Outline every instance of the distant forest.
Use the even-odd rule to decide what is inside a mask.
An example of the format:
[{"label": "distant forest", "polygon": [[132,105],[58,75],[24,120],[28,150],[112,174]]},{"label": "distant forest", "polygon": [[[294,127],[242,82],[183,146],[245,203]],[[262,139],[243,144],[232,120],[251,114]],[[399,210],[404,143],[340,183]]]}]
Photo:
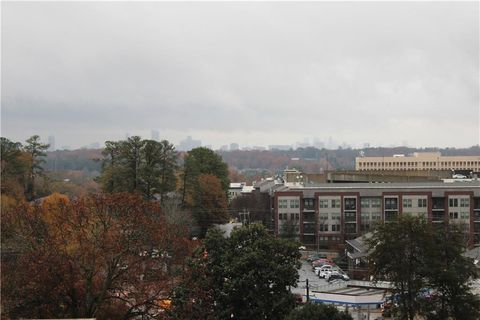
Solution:
[{"label": "distant forest", "polygon": [[[385,148],[345,149],[328,150],[324,149],[317,149],[312,147],[286,151],[276,150],[252,150],[218,151],[230,168],[248,175],[252,175],[260,172],[264,175],[271,175],[279,172],[287,168],[296,168],[306,172],[315,173],[324,170],[352,170],[355,166],[355,159],[362,150],[366,156],[391,156],[395,154],[410,154],[414,152],[427,152],[438,151],[447,156],[464,155],[480,155],[480,146],[475,146],[468,148],[421,148],[423,149],[405,147]],[[90,177],[98,175],[101,170],[102,149],[80,149],[71,151],[56,151],[47,153],[45,169],[52,172],[71,171],[80,171]]]}]

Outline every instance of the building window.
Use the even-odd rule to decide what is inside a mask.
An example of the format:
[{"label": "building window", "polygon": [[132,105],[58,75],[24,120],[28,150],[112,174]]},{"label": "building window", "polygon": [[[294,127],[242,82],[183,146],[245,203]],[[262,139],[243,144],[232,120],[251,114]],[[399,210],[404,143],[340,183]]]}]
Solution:
[{"label": "building window", "polygon": [[461,212],[460,214],[460,218],[463,219],[469,219],[470,217],[469,212]]},{"label": "building window", "polygon": [[381,199],[377,198],[373,198],[375,199],[371,199],[371,207],[374,208],[380,208],[381,206]]},{"label": "building window", "polygon": [[331,215],[331,219],[334,220],[340,221],[341,218],[340,213],[332,213]]},{"label": "building window", "polygon": [[385,209],[388,210],[394,210],[398,209],[398,199],[396,198],[385,198]]},{"label": "building window", "polygon": [[427,199],[418,199],[418,207],[421,208],[426,208],[427,206]]},{"label": "building window", "polygon": [[370,206],[370,199],[366,198],[362,198],[361,201],[361,208],[369,208]]},{"label": "building window", "polygon": [[[299,213],[295,213],[295,217],[294,215],[295,220],[297,220],[297,222],[300,218],[300,214]],[[292,216],[293,218],[293,213]]]},{"label": "building window", "polygon": [[328,224],[321,224],[319,227],[319,231],[323,232],[327,232],[328,230]]},{"label": "building window", "polygon": [[335,225],[331,225],[331,231],[334,232],[339,232],[341,231],[340,226],[339,224]]},{"label": "building window", "polygon": [[460,207],[469,207],[469,200],[471,199],[467,198],[461,198],[460,201]]},{"label": "building window", "polygon": [[340,200],[336,199],[338,200],[331,200],[331,207],[334,208],[340,208]]},{"label": "building window", "polygon": [[345,212],[345,221],[348,222],[356,221],[356,213],[354,212]]},{"label": "building window", "polygon": [[287,200],[282,200],[282,199],[278,201],[279,207],[280,208],[287,208]]},{"label": "building window", "polygon": [[449,207],[458,207],[458,199],[456,198],[450,198],[449,201]]},{"label": "building window", "polygon": [[344,201],[344,209],[347,210],[356,210],[356,198],[345,198]]},{"label": "building window", "polygon": [[450,215],[450,219],[458,219],[458,212],[450,212],[449,215]]},{"label": "building window", "polygon": [[372,213],[371,218],[373,221],[381,220],[381,213]]},{"label": "building window", "polygon": [[406,208],[411,208],[412,206],[412,199],[403,199],[403,207]]},{"label": "building window", "polygon": [[328,213],[320,213],[320,220],[328,220],[328,216],[329,217]]},{"label": "building window", "polygon": [[328,200],[320,200],[319,203],[319,207],[322,208],[328,208]]},{"label": "building window", "polygon": [[290,208],[299,208],[299,200],[297,199],[293,200],[291,200],[290,203]]}]

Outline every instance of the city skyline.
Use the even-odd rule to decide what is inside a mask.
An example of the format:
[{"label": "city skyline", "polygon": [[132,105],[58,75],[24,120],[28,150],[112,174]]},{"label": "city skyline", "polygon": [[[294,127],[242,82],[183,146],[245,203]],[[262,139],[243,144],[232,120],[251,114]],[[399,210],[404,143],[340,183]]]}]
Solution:
[{"label": "city skyline", "polygon": [[150,137],[152,130],[158,130],[160,138],[178,144],[188,135],[216,148],[234,142],[240,145],[262,146],[300,143],[306,137],[319,137],[323,142],[331,135],[340,143],[359,146],[369,142],[372,146],[408,143],[416,147],[467,147],[479,144],[479,2],[377,2],[249,3],[79,2],[53,3],[8,2],[2,4],[2,136],[21,142],[35,133],[45,139],[50,135],[56,136],[56,146],[68,145],[75,149],[95,142],[125,139],[125,133]]}]

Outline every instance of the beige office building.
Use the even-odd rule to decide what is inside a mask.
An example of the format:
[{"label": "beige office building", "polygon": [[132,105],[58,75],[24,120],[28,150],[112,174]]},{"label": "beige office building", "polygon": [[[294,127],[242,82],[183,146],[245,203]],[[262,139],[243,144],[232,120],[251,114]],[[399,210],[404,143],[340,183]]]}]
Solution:
[{"label": "beige office building", "polygon": [[440,152],[417,152],[407,156],[401,154],[388,157],[356,157],[356,170],[361,171],[384,171],[389,170],[393,171],[404,170],[448,170],[461,171],[480,172],[480,156],[442,156]]}]

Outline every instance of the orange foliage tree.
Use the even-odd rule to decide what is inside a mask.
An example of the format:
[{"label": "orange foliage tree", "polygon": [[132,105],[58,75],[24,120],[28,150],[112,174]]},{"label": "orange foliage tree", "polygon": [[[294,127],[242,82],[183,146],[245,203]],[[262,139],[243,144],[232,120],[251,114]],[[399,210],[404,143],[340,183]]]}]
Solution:
[{"label": "orange foliage tree", "polygon": [[229,218],[226,195],[222,188],[221,182],[215,175],[209,174],[201,174],[198,178],[198,183],[193,195],[193,213],[201,229],[202,236],[204,235],[209,227],[213,224],[218,223],[223,223],[228,222]]},{"label": "orange foliage tree", "polygon": [[126,319],[141,316],[161,319],[164,305],[163,299],[167,298],[186,257],[190,254],[192,246],[185,229],[177,225],[168,224],[157,203],[145,200],[134,194],[122,193],[107,195],[93,195],[72,201],[58,194],[52,195],[39,204],[22,203],[2,214],[2,243],[8,250],[2,252],[2,302],[3,314],[12,318],[91,317],[102,319]]}]

